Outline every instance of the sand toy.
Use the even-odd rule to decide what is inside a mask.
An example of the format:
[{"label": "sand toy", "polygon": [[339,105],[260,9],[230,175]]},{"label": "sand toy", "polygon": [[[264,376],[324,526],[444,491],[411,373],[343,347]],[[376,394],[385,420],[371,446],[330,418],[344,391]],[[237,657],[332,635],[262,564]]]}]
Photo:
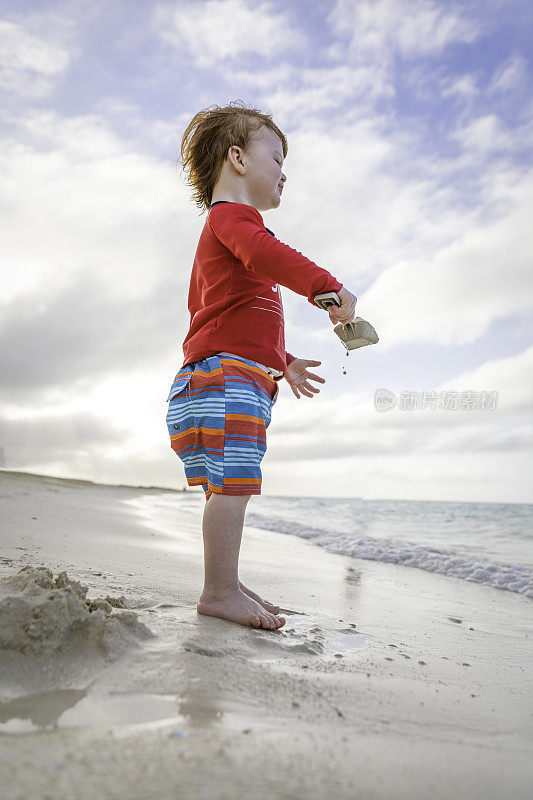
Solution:
[{"label": "sand toy", "polygon": [[[360,317],[355,317],[353,321],[345,324],[340,323],[335,326],[334,330],[348,351],[368,345],[377,343],[379,338],[374,328],[371,324]],[[333,291],[315,295],[314,300],[320,307],[326,310],[332,305],[341,306],[340,298],[337,293]]]}]

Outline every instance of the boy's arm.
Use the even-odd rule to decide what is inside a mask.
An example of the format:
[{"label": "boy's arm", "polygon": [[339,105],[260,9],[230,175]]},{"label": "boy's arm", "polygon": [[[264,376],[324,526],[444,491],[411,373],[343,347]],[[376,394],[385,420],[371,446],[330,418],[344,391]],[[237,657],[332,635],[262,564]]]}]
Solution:
[{"label": "boy's arm", "polygon": [[316,294],[331,291],[339,291],[343,285],[330,273],[313,262],[298,251],[292,248],[267,232],[260,213],[253,206],[237,203],[228,203],[214,206],[210,210],[208,221],[213,232],[222,244],[249,269],[278,283],[307,298],[314,307],[318,308],[313,298]]},{"label": "boy's arm", "polygon": [[287,366],[294,360],[295,360],[296,357],[287,352],[285,354],[286,358],[286,362]]}]

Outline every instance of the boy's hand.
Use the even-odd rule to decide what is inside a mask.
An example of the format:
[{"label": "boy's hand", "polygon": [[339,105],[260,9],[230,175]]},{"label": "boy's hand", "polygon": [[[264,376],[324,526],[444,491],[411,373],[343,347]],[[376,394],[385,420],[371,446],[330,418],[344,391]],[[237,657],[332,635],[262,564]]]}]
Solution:
[{"label": "boy's hand", "polygon": [[310,379],[323,383],[325,383],[325,379],[307,370],[307,366],[316,366],[322,363],[319,361],[295,358],[288,366],[284,375],[292,390],[296,397],[300,399],[299,391],[309,397],[313,397],[313,393],[319,393],[320,390],[309,383]]},{"label": "boy's hand", "polygon": [[353,321],[355,314],[355,306],[357,302],[357,297],[350,292],[343,286],[337,293],[341,302],[341,306],[332,305],[327,309],[332,323],[336,324],[340,322],[344,324]]}]

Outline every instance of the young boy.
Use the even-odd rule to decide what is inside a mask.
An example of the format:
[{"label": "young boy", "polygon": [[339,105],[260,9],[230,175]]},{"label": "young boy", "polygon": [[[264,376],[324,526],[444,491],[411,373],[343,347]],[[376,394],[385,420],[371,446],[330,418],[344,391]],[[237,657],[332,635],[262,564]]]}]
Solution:
[{"label": "young boy", "polygon": [[314,295],[335,290],[342,304],[328,309],[332,323],[353,321],[356,299],[335,277],[280,240],[264,225],[260,212],[279,207],[286,177],[281,168],[288,149],[286,139],[267,113],[231,104],[225,107],[211,107],[195,115],[184,134],[181,145],[182,160],[189,173],[197,205],[209,212],[197,246],[189,287],[190,328],[183,343],[184,362],[172,384],[166,420],[172,448],[183,462],[189,486],[203,485],[206,503],[203,516],[204,586],[197,607],[198,613],[220,617],[242,625],[274,629],[286,624],[279,607],[265,600],[241,583],[238,576],[238,560],[246,507],[251,495],[262,493],[260,464],[266,450],[266,432],[278,394],[278,381],[284,376],[296,397],[320,392],[310,381],[325,382],[323,378],[306,369],[322,362],[298,358],[285,351],[283,308],[279,283],[306,297],[318,311]]}]

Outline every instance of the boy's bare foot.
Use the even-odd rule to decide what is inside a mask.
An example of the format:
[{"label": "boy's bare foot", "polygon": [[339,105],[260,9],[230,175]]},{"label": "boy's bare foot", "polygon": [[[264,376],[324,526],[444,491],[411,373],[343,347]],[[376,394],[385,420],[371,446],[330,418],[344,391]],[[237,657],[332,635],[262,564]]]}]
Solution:
[{"label": "boy's bare foot", "polygon": [[258,595],[239,581],[239,585],[240,589],[250,597],[255,600],[259,603],[268,611],[276,615],[280,613],[280,607],[269,602],[263,599]]},{"label": "boy's bare foot", "polygon": [[223,618],[241,625],[271,629],[276,629],[283,626],[286,622],[285,618],[270,613],[260,604],[239,588],[216,594],[209,594],[204,590],[197,605],[197,613]]}]

